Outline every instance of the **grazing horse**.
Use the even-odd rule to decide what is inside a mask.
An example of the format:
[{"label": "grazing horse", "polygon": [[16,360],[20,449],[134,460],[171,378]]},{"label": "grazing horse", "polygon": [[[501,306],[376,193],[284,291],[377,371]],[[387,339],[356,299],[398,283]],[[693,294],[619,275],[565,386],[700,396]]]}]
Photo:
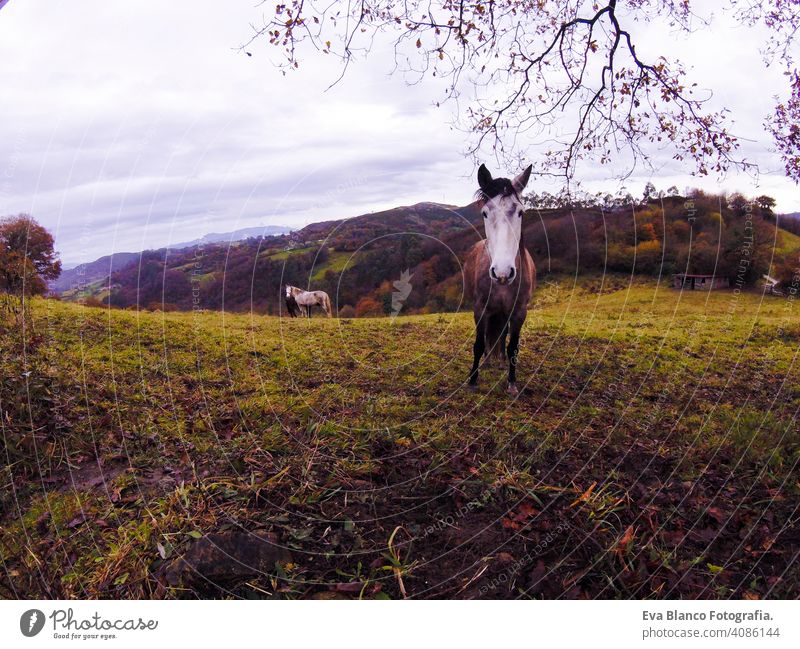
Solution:
[{"label": "grazing horse", "polygon": [[531,165],[512,180],[493,177],[483,163],[478,170],[478,196],[482,203],[482,215],[485,226],[485,239],[475,244],[468,254],[464,268],[466,294],[474,300],[474,317],[476,328],[473,365],[469,377],[469,385],[474,388],[478,381],[478,369],[482,357],[493,353],[501,359],[508,357],[508,394],[517,396],[516,371],[520,331],[526,318],[528,306],[536,280],[534,263],[523,242],[522,229],[523,207],[519,196],[530,180]]},{"label": "grazing horse", "polygon": [[301,313],[300,309],[294,296],[287,292],[285,299],[287,310],[289,314],[292,318],[298,317]]},{"label": "grazing horse", "polygon": [[298,306],[305,309],[306,317],[311,318],[311,310],[313,306],[320,306],[330,319],[332,313],[330,299],[327,293],[323,291],[308,291],[289,285],[285,285],[287,301],[292,296]]}]

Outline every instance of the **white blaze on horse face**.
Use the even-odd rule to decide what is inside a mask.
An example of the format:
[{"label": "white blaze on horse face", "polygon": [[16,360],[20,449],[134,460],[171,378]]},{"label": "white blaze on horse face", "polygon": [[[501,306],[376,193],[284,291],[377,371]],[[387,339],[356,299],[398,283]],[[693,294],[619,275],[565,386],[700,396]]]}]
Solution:
[{"label": "white blaze on horse face", "polygon": [[487,249],[490,259],[490,275],[491,279],[501,284],[511,283],[518,274],[516,263],[520,243],[523,207],[517,196],[513,195],[500,195],[486,202],[483,209]]},{"label": "white blaze on horse face", "polygon": [[516,264],[521,238],[523,208],[519,196],[526,186],[532,171],[532,165],[527,168],[510,182],[503,179],[494,180],[488,169],[482,164],[478,171],[478,182],[484,197],[488,198],[485,203],[482,212],[484,218],[486,239],[486,248],[490,258],[490,266],[489,273],[492,280],[502,284],[513,282],[519,271]]}]

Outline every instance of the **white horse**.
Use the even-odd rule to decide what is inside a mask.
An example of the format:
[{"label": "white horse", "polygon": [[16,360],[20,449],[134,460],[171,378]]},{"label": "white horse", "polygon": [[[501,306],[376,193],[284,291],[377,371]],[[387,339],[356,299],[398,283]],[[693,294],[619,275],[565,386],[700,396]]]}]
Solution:
[{"label": "white horse", "polygon": [[293,297],[299,307],[305,308],[306,317],[311,318],[311,308],[314,306],[320,306],[329,318],[332,317],[332,312],[330,299],[327,293],[323,291],[306,291],[300,288],[289,285],[285,285],[286,298]]}]

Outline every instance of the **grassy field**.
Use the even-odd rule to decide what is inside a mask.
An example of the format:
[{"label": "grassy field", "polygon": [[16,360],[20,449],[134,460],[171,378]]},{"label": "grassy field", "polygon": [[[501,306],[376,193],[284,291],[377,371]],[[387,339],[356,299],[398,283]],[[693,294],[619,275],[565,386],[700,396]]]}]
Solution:
[{"label": "grassy field", "polygon": [[33,327],[23,333],[7,325],[0,340],[2,433],[5,450],[0,529],[0,597],[553,598],[796,597],[800,583],[799,367],[800,320],[791,300],[730,291],[683,293],[649,282],[610,277],[580,282],[550,280],[540,286],[522,335],[519,400],[506,397],[503,369],[486,368],[477,393],[465,389],[474,328],[468,313],[361,320],[293,319],[214,313],[143,313],[94,309],[53,301],[35,302]]}]

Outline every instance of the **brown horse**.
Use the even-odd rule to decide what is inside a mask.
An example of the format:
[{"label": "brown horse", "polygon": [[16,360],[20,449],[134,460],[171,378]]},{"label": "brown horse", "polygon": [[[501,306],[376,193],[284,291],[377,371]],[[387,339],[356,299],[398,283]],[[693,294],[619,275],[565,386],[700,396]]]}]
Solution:
[{"label": "brown horse", "polygon": [[473,350],[474,358],[468,384],[474,388],[478,382],[478,369],[482,357],[493,353],[501,359],[508,358],[508,394],[517,396],[516,371],[520,331],[526,318],[528,306],[536,280],[535,265],[523,242],[522,229],[523,207],[519,196],[529,181],[532,167],[528,168],[512,180],[501,178],[493,179],[487,168],[482,164],[478,170],[479,197],[483,204],[482,209],[486,238],[475,244],[468,254],[464,268],[466,295],[474,300],[474,315],[476,334]]}]

